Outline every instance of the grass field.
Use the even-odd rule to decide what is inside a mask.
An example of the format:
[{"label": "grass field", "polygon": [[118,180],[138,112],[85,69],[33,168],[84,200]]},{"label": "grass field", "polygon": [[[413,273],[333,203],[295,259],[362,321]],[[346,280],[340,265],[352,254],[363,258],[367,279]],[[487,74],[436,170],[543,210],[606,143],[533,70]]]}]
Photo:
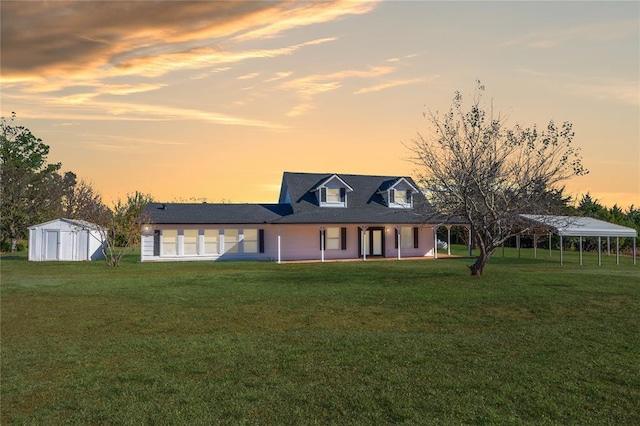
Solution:
[{"label": "grass field", "polygon": [[469,277],[469,259],[293,264],[218,262],[139,263],[135,254],[126,258],[120,268],[107,268],[101,263],[28,263],[24,255],[1,258],[1,424],[433,424],[640,424],[640,265],[633,266],[627,256],[615,267],[615,256],[604,256],[600,267],[594,254],[588,254],[581,268],[574,253],[566,253],[563,268],[542,249],[535,260],[529,250],[518,257],[509,249],[505,258],[498,252],[480,279]]}]

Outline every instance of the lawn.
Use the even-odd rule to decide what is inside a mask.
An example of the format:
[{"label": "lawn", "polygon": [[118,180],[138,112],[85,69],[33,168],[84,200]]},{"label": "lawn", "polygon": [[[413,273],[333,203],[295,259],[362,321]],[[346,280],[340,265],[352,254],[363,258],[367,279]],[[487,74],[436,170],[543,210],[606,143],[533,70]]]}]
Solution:
[{"label": "lawn", "polygon": [[509,249],[505,257],[497,253],[480,279],[469,277],[469,259],[454,259],[294,264],[215,262],[138,263],[136,255],[129,256],[119,268],[106,268],[103,263],[28,263],[24,255],[1,258],[1,425],[12,424],[456,424],[640,424],[640,265],[633,266],[627,256],[615,267],[615,256],[604,256],[602,267],[591,253],[579,267],[576,253],[565,253],[564,267],[540,249],[536,260],[529,251],[519,258]]}]

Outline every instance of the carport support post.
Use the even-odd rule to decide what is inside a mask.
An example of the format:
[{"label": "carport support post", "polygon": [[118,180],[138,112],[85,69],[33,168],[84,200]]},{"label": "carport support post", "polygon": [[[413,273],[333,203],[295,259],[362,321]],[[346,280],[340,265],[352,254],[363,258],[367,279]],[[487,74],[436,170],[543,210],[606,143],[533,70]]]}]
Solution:
[{"label": "carport support post", "polygon": [[517,235],[516,238],[516,244],[517,248],[518,258],[521,258],[520,241],[520,235]]},{"label": "carport support post", "polygon": [[447,228],[447,254],[450,255],[451,255],[451,225],[448,225]]},{"label": "carport support post", "polygon": [[552,234],[550,231],[549,236],[549,258],[553,257],[552,256]]},{"label": "carport support post", "polygon": [[563,240],[562,235],[559,235],[560,239],[560,264],[562,267],[563,263]]},{"label": "carport support post", "polygon": [[580,262],[581,267],[583,264],[583,251],[582,236],[580,236],[579,239],[579,250],[580,256],[579,254]]},{"label": "carport support post", "polygon": [[397,242],[396,243],[398,248],[397,251],[397,259],[400,260],[401,260],[401,227],[397,226],[395,228],[397,238]]},{"label": "carport support post", "polygon": [[601,237],[598,237],[598,265],[601,266]]},{"label": "carport support post", "polygon": [[637,257],[636,248],[636,237],[633,237],[633,265],[636,265],[636,255]]},{"label": "carport support post", "polygon": [[538,259],[537,258],[537,235],[534,234],[533,238],[534,250],[534,258]]},{"label": "carport support post", "polygon": [[616,237],[616,265],[619,265],[619,237]]}]

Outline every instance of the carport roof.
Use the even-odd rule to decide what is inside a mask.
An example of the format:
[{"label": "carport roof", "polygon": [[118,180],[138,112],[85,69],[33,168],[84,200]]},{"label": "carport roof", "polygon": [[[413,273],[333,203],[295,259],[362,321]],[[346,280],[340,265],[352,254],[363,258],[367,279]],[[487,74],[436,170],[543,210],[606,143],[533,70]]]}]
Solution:
[{"label": "carport roof", "polygon": [[525,218],[543,226],[553,229],[555,233],[561,236],[604,237],[637,237],[637,232],[635,229],[618,225],[608,222],[588,217],[568,216],[536,215],[521,215]]}]

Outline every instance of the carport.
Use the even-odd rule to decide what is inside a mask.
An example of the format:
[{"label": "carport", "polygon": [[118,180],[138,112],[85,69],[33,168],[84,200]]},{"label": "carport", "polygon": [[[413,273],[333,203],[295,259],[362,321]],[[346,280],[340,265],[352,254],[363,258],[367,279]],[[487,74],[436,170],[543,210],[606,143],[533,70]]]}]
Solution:
[{"label": "carport", "polygon": [[622,226],[593,218],[584,217],[541,215],[522,215],[522,217],[532,222],[540,228],[547,229],[549,233],[549,239],[553,233],[560,236],[560,263],[563,264],[563,237],[579,237],[580,265],[583,265],[583,237],[598,237],[598,264],[601,265],[601,240],[604,236],[609,243],[611,238],[616,237],[616,264],[619,264],[619,258],[620,238],[633,238],[633,264],[636,265],[637,244],[637,231],[632,228]]}]

